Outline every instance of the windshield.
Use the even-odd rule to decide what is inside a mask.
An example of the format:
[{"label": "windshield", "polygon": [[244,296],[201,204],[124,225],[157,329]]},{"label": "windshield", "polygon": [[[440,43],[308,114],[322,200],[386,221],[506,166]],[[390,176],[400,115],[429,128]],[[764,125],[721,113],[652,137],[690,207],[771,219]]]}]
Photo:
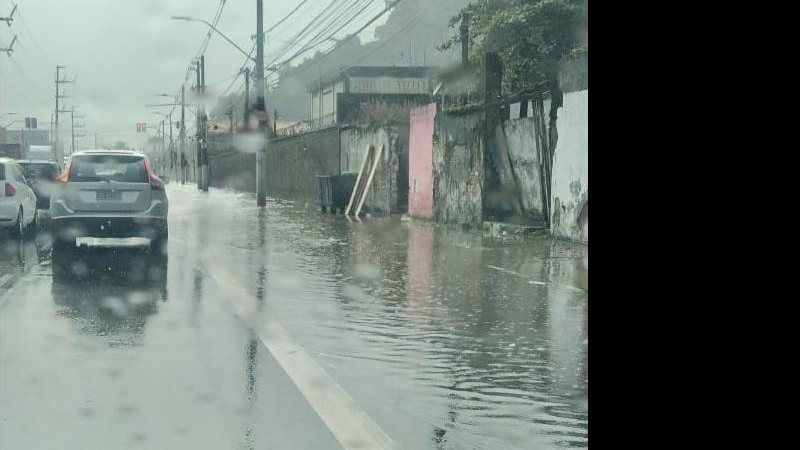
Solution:
[{"label": "windshield", "polygon": [[42,163],[20,163],[20,165],[26,178],[30,180],[53,180],[58,174],[58,169],[54,164]]},{"label": "windshield", "polygon": [[143,158],[136,156],[123,156],[93,155],[91,156],[77,156],[72,158],[68,181],[73,182],[89,182],[110,181],[136,183],[148,183],[148,178]]},{"label": "windshield", "polygon": [[0,0],[0,160],[6,164],[6,178],[21,179],[19,161],[29,182],[0,181],[0,450],[385,450],[563,450],[589,447],[588,351],[588,0]]}]

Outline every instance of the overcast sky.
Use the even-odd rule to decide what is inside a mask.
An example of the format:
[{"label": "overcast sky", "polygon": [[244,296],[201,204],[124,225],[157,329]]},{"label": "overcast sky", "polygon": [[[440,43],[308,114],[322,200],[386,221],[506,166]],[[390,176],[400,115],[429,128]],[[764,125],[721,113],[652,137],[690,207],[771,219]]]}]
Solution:
[{"label": "overcast sky", "polygon": [[[170,101],[154,94],[178,92],[190,62],[199,49],[207,30],[204,24],[169,20],[172,15],[189,15],[211,21],[219,4],[219,0],[17,0],[18,10],[10,29],[0,22],[0,48],[6,48],[16,33],[19,39],[10,58],[0,53],[0,116],[13,111],[18,115],[1,117],[0,125],[25,116],[37,117],[41,128],[48,128],[54,108],[56,64],[67,66],[66,75],[70,79],[77,75],[77,82],[66,86],[65,108],[74,107],[86,116],[86,135],[78,147],[93,147],[94,132],[98,132],[100,142],[110,144],[120,139],[138,147],[141,137],[135,134],[137,122],[157,122],[162,120],[143,105]],[[228,86],[245,57],[216,34],[206,52],[206,81],[210,90],[222,91]],[[256,22],[255,14],[256,0],[227,0],[218,28],[247,51],[251,48]],[[267,37],[267,56],[286,42],[328,4],[331,0],[309,0],[296,14]],[[265,28],[269,28],[301,2],[301,0],[265,0]],[[353,31],[383,9],[384,1],[376,1],[360,20],[344,31]],[[6,17],[13,6],[12,0],[0,0],[0,17]],[[360,35],[363,40],[371,40],[374,27],[385,21],[384,17]],[[9,126],[18,129],[19,123]]]}]

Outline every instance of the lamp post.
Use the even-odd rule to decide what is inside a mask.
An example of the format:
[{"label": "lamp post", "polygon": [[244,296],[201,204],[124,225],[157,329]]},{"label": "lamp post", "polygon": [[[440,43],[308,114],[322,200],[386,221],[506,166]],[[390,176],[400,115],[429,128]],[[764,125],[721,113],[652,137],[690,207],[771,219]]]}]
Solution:
[{"label": "lamp post", "polygon": [[[256,84],[256,91],[257,97],[254,109],[259,113],[259,125],[267,123],[266,115],[264,85],[264,44],[263,17],[263,0],[257,0],[257,8],[256,58],[252,56],[229,38],[212,24],[205,20],[194,18],[190,16],[171,16],[172,20],[203,23],[233,46],[249,60],[255,64],[254,80]],[[266,203],[266,185],[264,177],[264,165],[266,158],[266,140],[264,146],[258,151],[256,161],[256,190],[257,204],[263,207]],[[207,154],[202,154],[202,162],[207,163]],[[207,180],[203,180],[203,188],[207,190]],[[205,131],[204,127],[198,127],[199,130]]]},{"label": "lamp post", "polygon": [[256,60],[248,53],[224,34],[212,24],[205,20],[191,17],[189,16],[172,16],[171,18],[172,20],[192,22],[198,22],[202,23],[206,25],[232,45],[248,58],[250,61],[255,62]]}]

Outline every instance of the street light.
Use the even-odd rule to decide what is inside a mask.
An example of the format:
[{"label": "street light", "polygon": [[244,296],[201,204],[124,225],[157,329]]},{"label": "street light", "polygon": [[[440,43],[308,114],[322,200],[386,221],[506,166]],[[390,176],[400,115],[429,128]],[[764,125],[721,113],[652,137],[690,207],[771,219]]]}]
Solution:
[{"label": "street light", "polygon": [[194,18],[189,16],[172,16],[171,19],[174,20],[192,22],[199,22],[205,24],[236,48],[243,54],[251,61],[255,62],[256,60],[249,53],[244,50],[225,35],[212,24],[205,20],[201,19]]}]

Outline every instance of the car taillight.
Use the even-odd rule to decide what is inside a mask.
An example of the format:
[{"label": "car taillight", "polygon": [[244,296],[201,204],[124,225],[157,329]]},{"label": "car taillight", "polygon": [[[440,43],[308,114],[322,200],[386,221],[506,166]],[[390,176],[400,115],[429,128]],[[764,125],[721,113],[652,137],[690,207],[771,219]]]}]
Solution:
[{"label": "car taillight", "polygon": [[63,183],[67,183],[70,171],[71,170],[72,160],[69,160],[64,170],[61,175],[59,175],[56,179],[57,182]]},{"label": "car taillight", "polygon": [[14,186],[10,183],[6,182],[5,185],[4,191],[6,197],[12,197],[16,194],[16,190]]},{"label": "car taillight", "polygon": [[148,177],[150,185],[152,190],[163,191],[164,189],[164,183],[153,171],[148,160],[145,158],[145,167]]}]

